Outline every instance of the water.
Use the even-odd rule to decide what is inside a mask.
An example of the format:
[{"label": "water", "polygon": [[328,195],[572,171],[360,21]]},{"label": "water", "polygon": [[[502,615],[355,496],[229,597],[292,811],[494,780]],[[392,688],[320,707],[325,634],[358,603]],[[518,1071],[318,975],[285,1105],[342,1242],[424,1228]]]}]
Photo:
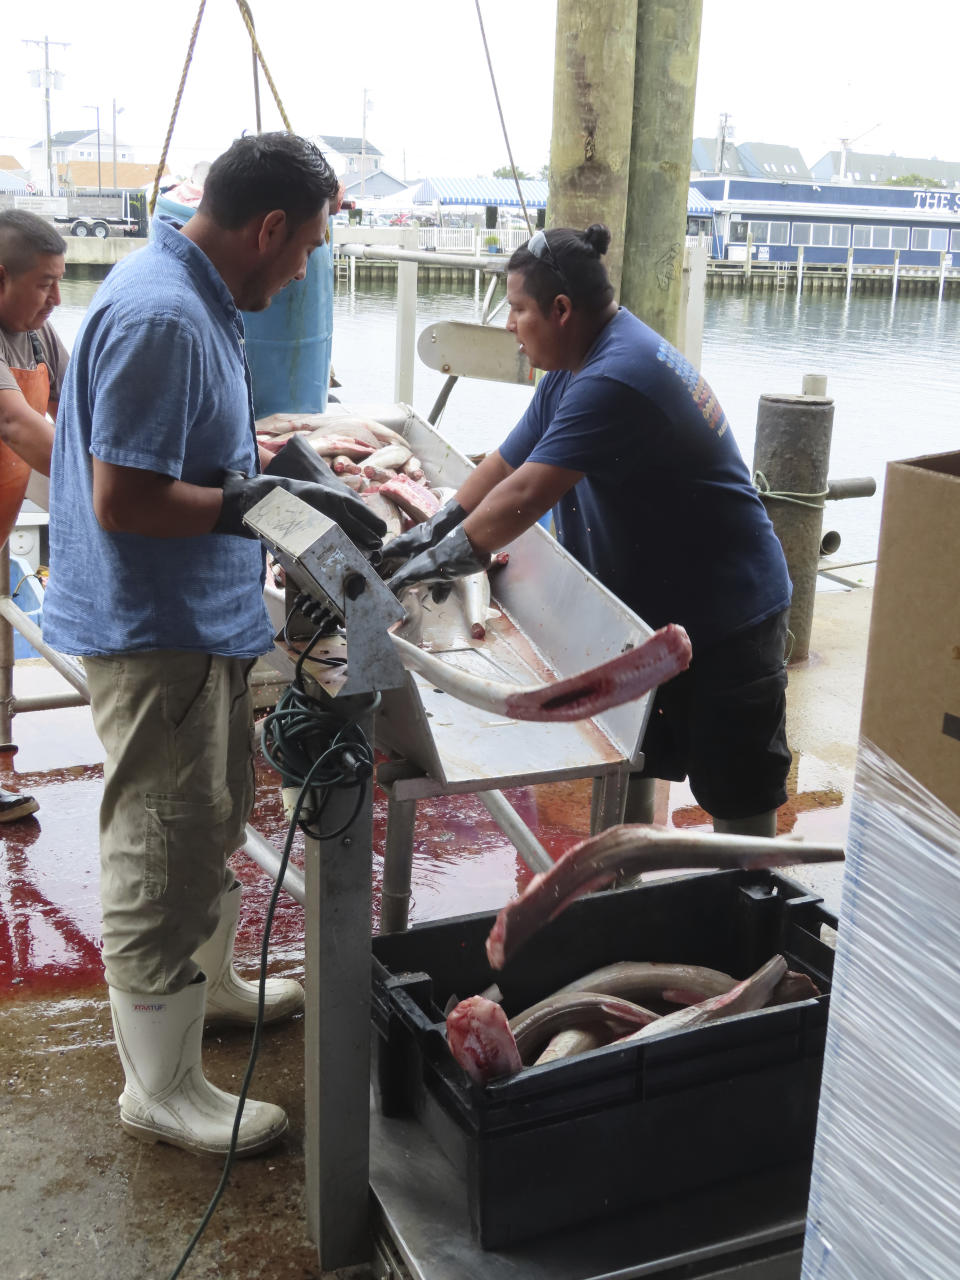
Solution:
[{"label": "water", "polygon": [[[887,461],[960,448],[956,406],[960,399],[960,366],[956,359],[960,327],[960,307],[955,300],[909,297],[895,302],[880,296],[817,296],[798,299],[794,293],[773,295],[713,294],[706,301],[702,370],[723,405],[748,466],[752,459],[758,399],[764,393],[799,393],[804,373],[824,373],[836,405],[830,468],[831,478],[873,475],[879,487],[876,497],[828,504],[823,525],[842,534],[838,561],[870,560],[876,555],[884,472]],[[395,291],[392,284],[369,284],[353,293],[340,281],[335,296],[333,367],[343,389],[336,393],[345,403],[392,403],[394,396]],[[454,390],[439,426],[452,442],[466,454],[496,448],[522,413],[532,393],[526,388],[484,381],[461,381]],[[417,333],[436,319],[479,322],[483,297],[466,281],[462,286],[421,287],[417,310]],[[53,319],[69,348],[98,282],[68,278],[62,287],[63,303]],[[444,376],[416,363],[413,406],[426,417],[445,380]],[[494,323],[504,323],[505,309]]]}]

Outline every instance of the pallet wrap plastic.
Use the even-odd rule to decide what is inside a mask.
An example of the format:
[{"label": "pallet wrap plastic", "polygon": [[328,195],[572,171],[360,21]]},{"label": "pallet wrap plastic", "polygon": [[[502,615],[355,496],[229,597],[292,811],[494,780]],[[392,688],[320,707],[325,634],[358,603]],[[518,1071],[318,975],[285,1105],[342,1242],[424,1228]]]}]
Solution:
[{"label": "pallet wrap plastic", "polygon": [[887,755],[861,741],[850,827],[801,1280],[956,1280],[960,1274],[960,827],[960,818]]}]

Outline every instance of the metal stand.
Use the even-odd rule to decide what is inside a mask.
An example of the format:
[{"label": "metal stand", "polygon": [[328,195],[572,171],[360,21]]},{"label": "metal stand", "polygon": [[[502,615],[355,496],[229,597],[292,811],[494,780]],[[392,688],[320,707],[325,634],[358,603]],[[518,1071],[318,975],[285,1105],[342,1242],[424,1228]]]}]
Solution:
[{"label": "metal stand", "polygon": [[[362,1263],[370,1258],[369,1213],[369,1124],[370,940],[372,862],[372,777],[366,799],[345,832],[331,841],[306,840],[305,881],[306,938],[305,1095],[306,1216],[309,1235],[316,1244],[321,1268],[326,1271]],[[334,789],[324,809],[324,824],[333,830],[348,820],[356,805],[355,790]],[[368,699],[336,699],[336,710],[351,719]],[[360,712],[355,720],[369,741],[373,735],[372,712]]]}]

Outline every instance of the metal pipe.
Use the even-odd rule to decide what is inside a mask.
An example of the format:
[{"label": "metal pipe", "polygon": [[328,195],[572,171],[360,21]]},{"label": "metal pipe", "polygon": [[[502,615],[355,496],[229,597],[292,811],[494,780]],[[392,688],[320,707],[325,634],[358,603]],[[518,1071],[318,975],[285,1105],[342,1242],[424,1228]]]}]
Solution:
[{"label": "metal pipe", "polygon": [[871,477],[858,477],[836,480],[829,480],[827,486],[826,501],[839,500],[861,497],[872,497],[876,492],[876,480]]},{"label": "metal pipe", "polygon": [[13,696],[13,713],[18,714],[35,711],[80,707],[89,705],[87,698],[78,692],[63,691],[51,693],[21,697]]},{"label": "metal pipe", "polygon": [[[85,678],[81,670],[71,659],[51,648],[43,639],[40,628],[7,596],[0,595],[0,615],[9,621],[24,637],[33,648],[42,656],[89,702],[89,692]],[[0,561],[0,572],[2,572],[2,561]]]},{"label": "metal pipe", "polygon": [[0,548],[0,747],[12,747],[13,689],[14,642],[12,627],[4,614],[4,606],[10,604],[10,562],[9,543],[5,540]]},{"label": "metal pipe", "polygon": [[554,864],[553,860],[500,790],[488,790],[477,793],[479,798],[501,830],[515,846],[526,866],[535,873],[550,871]]},{"label": "metal pipe", "polygon": [[377,246],[349,244],[341,244],[339,252],[352,259],[366,259],[376,261],[414,262],[429,265],[441,265],[477,269],[501,274],[506,272],[507,263],[500,257],[477,256],[465,254],[441,254],[431,251],[402,249],[395,247],[382,248]]},{"label": "metal pipe", "polygon": [[381,895],[381,933],[403,932],[408,926],[409,903],[411,892],[414,831],[416,816],[416,799],[396,799],[392,790],[385,787],[388,797],[388,809]]},{"label": "metal pipe", "polygon": [[[245,829],[245,840],[243,851],[276,881],[279,872],[281,859],[281,854],[275,847],[251,826],[247,825]],[[296,866],[288,862],[284,875],[282,886],[302,907],[305,903],[306,895],[304,873]]]}]

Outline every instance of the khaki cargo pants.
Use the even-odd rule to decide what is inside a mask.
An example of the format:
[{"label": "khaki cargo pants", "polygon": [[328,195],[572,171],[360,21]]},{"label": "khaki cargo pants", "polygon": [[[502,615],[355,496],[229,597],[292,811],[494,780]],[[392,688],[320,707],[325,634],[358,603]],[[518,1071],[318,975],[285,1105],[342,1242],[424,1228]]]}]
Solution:
[{"label": "khaki cargo pants", "polygon": [[190,956],[217,928],[221,898],[235,880],[225,860],[243,841],[243,829],[253,806],[252,701],[247,684],[253,660],[166,650],[84,658],[95,728],[106,752],[100,822],[103,955],[108,985],[134,993],[176,992],[190,983],[198,971]]}]

